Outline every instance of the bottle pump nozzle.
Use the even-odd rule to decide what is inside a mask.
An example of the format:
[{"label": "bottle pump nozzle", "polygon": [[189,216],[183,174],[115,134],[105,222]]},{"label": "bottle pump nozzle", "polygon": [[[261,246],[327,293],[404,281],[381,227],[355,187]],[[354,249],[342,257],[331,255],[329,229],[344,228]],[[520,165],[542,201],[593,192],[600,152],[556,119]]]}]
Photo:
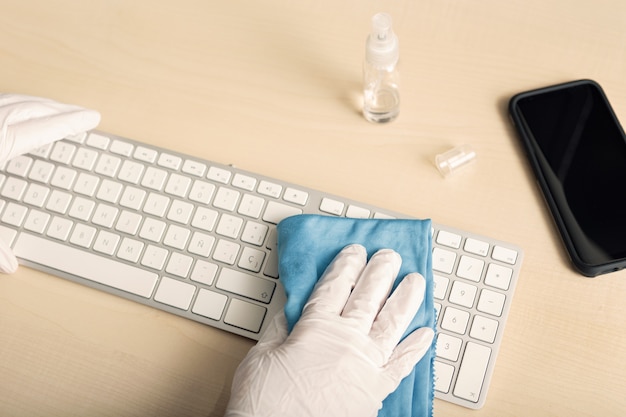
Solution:
[{"label": "bottle pump nozzle", "polygon": [[397,63],[399,56],[399,52],[398,39],[392,29],[392,20],[390,15],[386,13],[378,13],[372,19],[372,29],[367,41],[366,56],[366,60],[371,64],[377,67],[384,67],[393,66]]}]

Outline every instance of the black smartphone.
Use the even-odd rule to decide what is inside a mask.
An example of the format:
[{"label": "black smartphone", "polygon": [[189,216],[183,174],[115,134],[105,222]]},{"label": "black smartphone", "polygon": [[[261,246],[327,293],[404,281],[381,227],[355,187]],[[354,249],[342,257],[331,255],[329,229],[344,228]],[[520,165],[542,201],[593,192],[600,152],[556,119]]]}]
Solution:
[{"label": "black smartphone", "polygon": [[626,266],[626,136],[605,94],[599,84],[591,80],[578,80],[572,82],[546,87],[517,94],[509,101],[509,112],[551,213],[573,264],[580,273],[590,277],[619,270]]}]

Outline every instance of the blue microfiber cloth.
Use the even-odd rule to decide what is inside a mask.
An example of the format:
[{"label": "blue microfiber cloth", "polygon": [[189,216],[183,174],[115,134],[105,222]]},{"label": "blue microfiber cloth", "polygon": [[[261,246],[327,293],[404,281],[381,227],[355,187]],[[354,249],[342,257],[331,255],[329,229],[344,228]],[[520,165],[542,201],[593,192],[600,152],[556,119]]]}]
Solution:
[{"label": "blue microfiber cloth", "polygon": [[[380,249],[387,248],[393,249],[401,255],[403,261],[398,280],[411,272],[420,272],[426,280],[426,291],[424,301],[406,333],[418,328],[427,326],[435,329],[435,317],[433,292],[431,220],[410,220],[354,219],[313,215],[297,215],[284,220],[278,224],[278,245],[279,275],[287,296],[285,312],[290,332],[298,320],[316,282],[333,259],[346,245],[357,243],[367,248],[368,258]],[[431,417],[434,391],[433,359],[435,354],[435,342],[430,350],[409,375],[401,383],[397,389],[386,398],[378,417]]]}]

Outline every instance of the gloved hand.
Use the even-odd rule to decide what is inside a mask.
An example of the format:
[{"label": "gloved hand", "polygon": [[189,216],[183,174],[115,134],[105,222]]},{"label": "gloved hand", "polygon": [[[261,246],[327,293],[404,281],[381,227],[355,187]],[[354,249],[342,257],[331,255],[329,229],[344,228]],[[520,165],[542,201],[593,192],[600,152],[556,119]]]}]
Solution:
[{"label": "gloved hand", "polygon": [[[7,94],[0,94],[0,165],[14,157],[28,152],[68,136],[75,135],[93,129],[99,124],[100,116],[98,112],[73,105],[63,104],[48,99],[23,95]],[[14,272],[18,266],[17,260],[8,245],[0,239],[0,272],[9,273]]]},{"label": "gloved hand", "polygon": [[304,308],[300,318],[288,336],[285,315],[279,312],[259,342],[250,351],[236,371],[232,386],[231,397],[226,413],[226,417],[371,417],[376,416],[384,400],[398,385],[430,348],[435,333],[429,328],[417,329],[400,342],[402,336],[423,301],[425,285],[424,277],[416,273],[407,275],[392,294],[388,297],[401,265],[400,255],[391,250],[382,250],[373,255],[368,263],[366,249],[359,245],[350,245],[342,250],[325,271]]}]

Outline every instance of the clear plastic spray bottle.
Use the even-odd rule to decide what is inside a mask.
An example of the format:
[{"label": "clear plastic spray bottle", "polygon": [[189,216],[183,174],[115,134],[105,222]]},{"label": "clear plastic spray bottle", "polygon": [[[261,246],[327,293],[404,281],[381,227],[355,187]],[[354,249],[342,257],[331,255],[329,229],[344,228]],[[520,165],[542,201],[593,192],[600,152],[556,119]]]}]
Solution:
[{"label": "clear plastic spray bottle", "polygon": [[390,122],[398,116],[400,100],[399,93],[399,74],[396,68],[399,56],[399,41],[392,29],[392,20],[390,15],[385,13],[378,13],[372,19],[372,29],[367,39],[366,46],[366,53],[364,65],[364,99],[363,114],[368,121],[378,123]]}]

